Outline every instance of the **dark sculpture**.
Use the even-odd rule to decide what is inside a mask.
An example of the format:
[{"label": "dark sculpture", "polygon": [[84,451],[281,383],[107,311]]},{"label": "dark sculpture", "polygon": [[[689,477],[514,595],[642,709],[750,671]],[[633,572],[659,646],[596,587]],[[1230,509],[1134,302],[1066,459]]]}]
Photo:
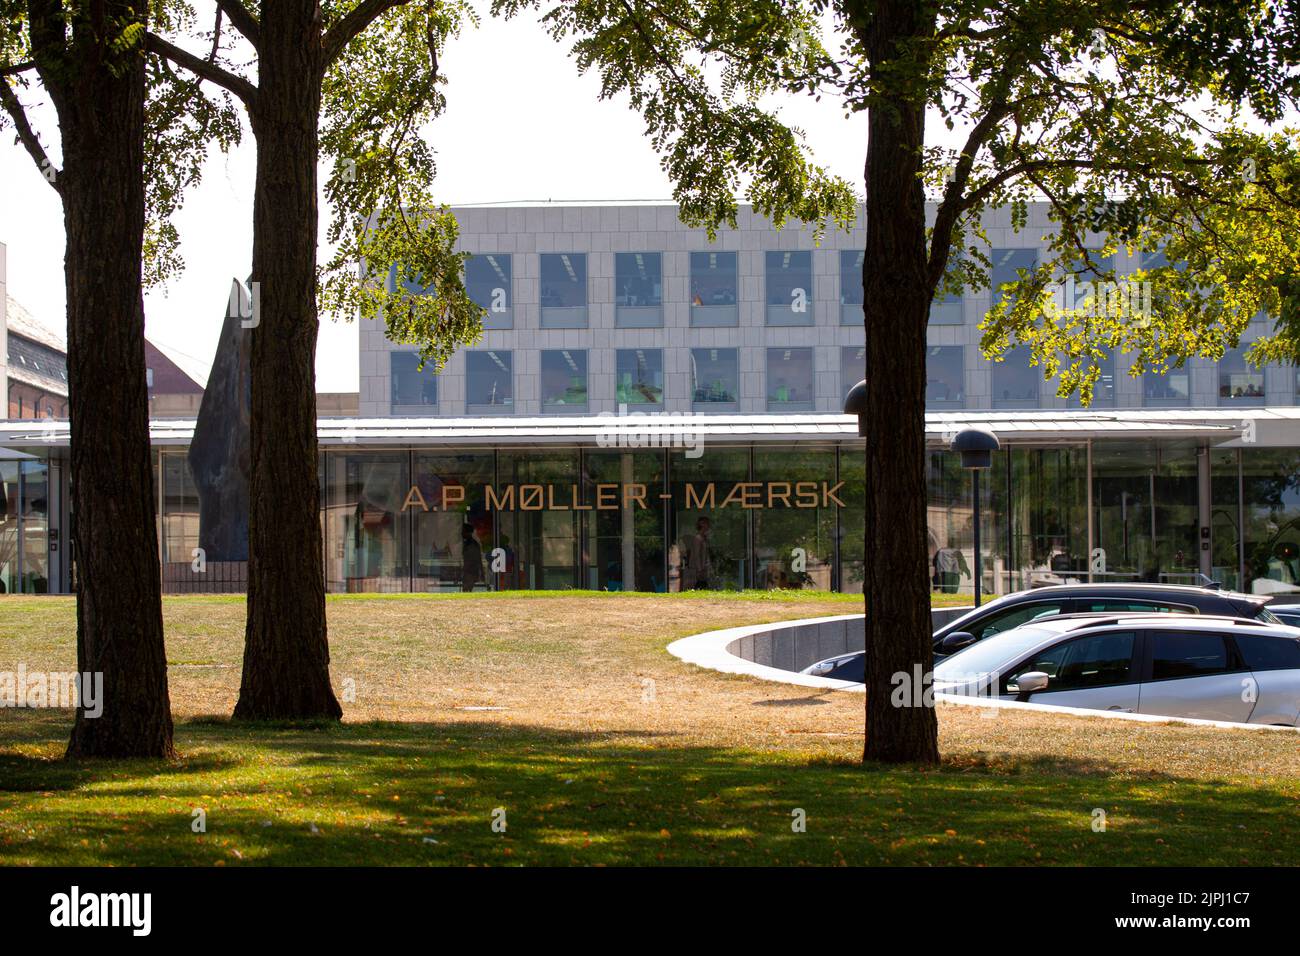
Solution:
[{"label": "dark sculpture", "polygon": [[199,543],[206,561],[248,561],[251,373],[250,369],[251,329],[242,327],[243,316],[251,314],[249,292],[234,279],[225,319],[197,419],[187,459],[199,498]]}]

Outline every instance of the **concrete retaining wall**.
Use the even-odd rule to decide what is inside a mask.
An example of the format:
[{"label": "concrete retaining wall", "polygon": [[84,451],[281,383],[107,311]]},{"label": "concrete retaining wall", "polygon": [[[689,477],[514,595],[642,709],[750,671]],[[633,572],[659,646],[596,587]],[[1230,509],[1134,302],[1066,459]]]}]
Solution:
[{"label": "concrete retaining wall", "polygon": [[[727,645],[728,653],[756,664],[797,672],[821,660],[838,655],[863,650],[865,646],[864,616],[859,614],[830,618],[814,623],[793,625],[775,623],[767,630],[742,637]],[[967,608],[932,609],[933,628],[937,629],[971,609]]]}]

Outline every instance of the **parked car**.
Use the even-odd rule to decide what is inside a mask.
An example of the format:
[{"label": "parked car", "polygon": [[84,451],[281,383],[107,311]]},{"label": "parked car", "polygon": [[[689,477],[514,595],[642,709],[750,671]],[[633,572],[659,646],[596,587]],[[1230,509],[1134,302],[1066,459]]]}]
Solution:
[{"label": "parked car", "polygon": [[935,693],[965,694],[1100,710],[1251,723],[1296,726],[1300,716],[1300,629],[1234,617],[1126,614],[1074,614],[1036,622],[997,634],[946,658],[934,668]]},{"label": "parked car", "polygon": [[[1006,595],[972,610],[937,629],[933,634],[935,662],[969,645],[1032,621],[1065,614],[1095,612],[1133,612],[1210,614],[1257,619],[1269,623],[1281,623],[1273,614],[1276,605],[1267,605],[1270,597],[1195,586],[1111,583],[1102,584],[1052,585]],[[801,673],[847,680],[864,681],[864,653],[860,651],[820,661],[804,669]]]}]

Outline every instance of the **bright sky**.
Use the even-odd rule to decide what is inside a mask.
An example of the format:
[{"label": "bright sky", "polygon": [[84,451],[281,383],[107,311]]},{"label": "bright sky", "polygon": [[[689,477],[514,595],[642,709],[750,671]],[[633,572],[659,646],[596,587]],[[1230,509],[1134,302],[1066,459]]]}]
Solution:
[{"label": "bright sky", "polygon": [[[438,153],[437,194],[450,204],[518,201],[669,200],[672,191],[644,134],[640,117],[623,102],[599,102],[597,76],[579,77],[566,48],[551,41],[531,18],[500,22],[484,15],[480,26],[452,42],[439,64],[447,79],[448,110],[426,132]],[[232,277],[246,277],[251,264],[251,225],[255,153],[252,135],[246,131],[243,145],[229,155],[211,155],[201,185],[191,193],[178,219],[187,269],[165,289],[146,293],[146,335],[170,352],[183,354],[186,371],[206,375],[224,316]],[[8,245],[8,292],[48,326],[64,328],[63,228],[60,203],[10,134],[0,146],[0,182],[5,185],[0,213],[0,241]],[[865,116],[847,120],[836,102],[794,99],[782,108],[785,119],[805,130],[817,160],[854,183],[861,183],[866,137]],[[358,382],[356,325],[323,320],[316,363],[319,391],[356,391]],[[58,147],[51,111],[37,115],[46,146]],[[211,12],[201,12],[199,22],[211,23]]]}]

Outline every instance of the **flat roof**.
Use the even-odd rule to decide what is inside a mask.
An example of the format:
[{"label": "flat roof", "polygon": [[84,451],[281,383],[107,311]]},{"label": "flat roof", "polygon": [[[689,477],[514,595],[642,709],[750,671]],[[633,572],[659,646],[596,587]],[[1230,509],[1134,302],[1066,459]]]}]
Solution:
[{"label": "flat roof", "polygon": [[[860,441],[854,417],[827,413],[742,415],[732,414],[650,413],[621,415],[609,414],[575,416],[379,417],[325,417],[318,419],[318,437],[323,446],[433,445],[438,446],[536,446],[651,447],[692,445],[701,440],[707,443],[765,444]],[[1092,439],[1132,440],[1165,439],[1203,440],[1216,445],[1300,445],[1300,407],[1282,406],[1233,409],[979,410],[927,413],[926,440],[931,447],[945,447],[954,432],[969,425],[989,428],[1004,441],[1013,444],[1076,444]],[[0,421],[0,446],[25,450],[68,447],[69,428],[67,420]],[[159,446],[187,446],[193,437],[195,419],[157,419],[150,422],[151,442]]]}]

